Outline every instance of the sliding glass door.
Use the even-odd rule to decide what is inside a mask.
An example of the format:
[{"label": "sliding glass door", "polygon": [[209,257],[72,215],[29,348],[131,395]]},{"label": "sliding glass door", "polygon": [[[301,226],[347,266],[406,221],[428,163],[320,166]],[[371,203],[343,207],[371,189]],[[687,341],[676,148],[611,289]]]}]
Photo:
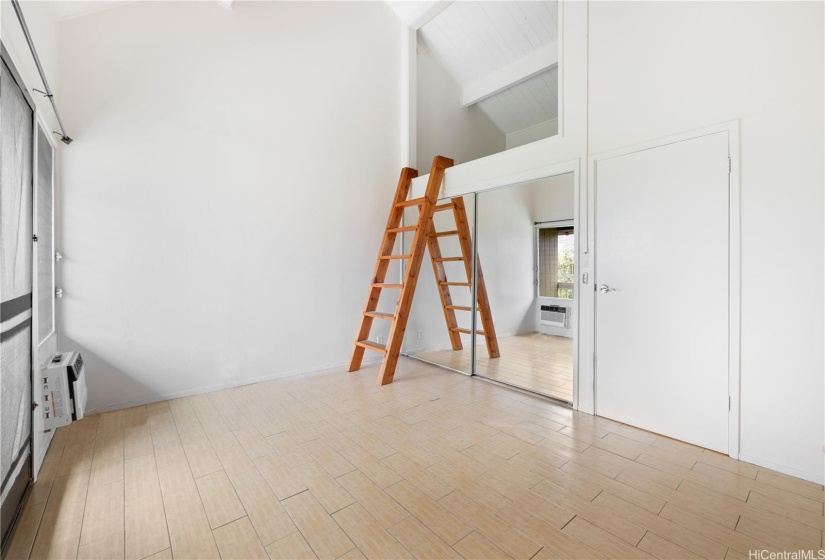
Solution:
[{"label": "sliding glass door", "polygon": [[0,522],[4,541],[32,476],[31,420],[32,416],[32,352],[33,342],[32,316],[33,182],[33,141],[34,119],[33,106],[19,85],[4,57],[0,74],[0,474],[2,478],[2,508]]}]

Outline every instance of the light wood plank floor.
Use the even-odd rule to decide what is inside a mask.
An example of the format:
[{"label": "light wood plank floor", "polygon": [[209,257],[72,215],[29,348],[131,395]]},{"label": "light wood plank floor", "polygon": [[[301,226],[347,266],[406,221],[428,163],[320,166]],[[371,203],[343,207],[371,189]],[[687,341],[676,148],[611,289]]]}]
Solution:
[{"label": "light wood plank floor", "polygon": [[[526,334],[499,338],[500,357],[496,359],[489,359],[483,337],[477,337],[478,345],[476,374],[568,402],[572,402],[573,392],[573,339],[539,333]],[[440,350],[429,350],[416,353],[416,357],[469,373],[471,369],[471,345],[466,341],[463,350],[454,352],[451,348]]]},{"label": "light wood plank floor", "polygon": [[376,387],[377,365],[352,374],[339,370],[289,378],[92,416],[57,431],[13,539],[7,558],[389,558],[746,558],[750,550],[818,549],[823,546],[823,487],[598,417],[581,414],[528,395],[411,360],[402,360],[393,385]]}]

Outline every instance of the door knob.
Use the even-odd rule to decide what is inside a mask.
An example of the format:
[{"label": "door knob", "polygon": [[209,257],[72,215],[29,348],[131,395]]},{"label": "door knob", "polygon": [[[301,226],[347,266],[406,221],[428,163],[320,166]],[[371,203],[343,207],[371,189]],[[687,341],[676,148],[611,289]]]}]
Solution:
[{"label": "door knob", "polygon": [[612,288],[606,285],[607,284],[602,284],[599,288],[599,289],[602,293],[606,293],[614,291],[618,291],[614,288]]}]

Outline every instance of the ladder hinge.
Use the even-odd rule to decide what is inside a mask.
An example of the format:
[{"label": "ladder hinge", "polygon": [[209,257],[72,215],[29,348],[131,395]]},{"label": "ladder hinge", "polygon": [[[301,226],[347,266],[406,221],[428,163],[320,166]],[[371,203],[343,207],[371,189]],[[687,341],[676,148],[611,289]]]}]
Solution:
[{"label": "ladder hinge", "polygon": [[38,242],[38,237],[35,235],[33,235],[32,238],[33,242]]}]

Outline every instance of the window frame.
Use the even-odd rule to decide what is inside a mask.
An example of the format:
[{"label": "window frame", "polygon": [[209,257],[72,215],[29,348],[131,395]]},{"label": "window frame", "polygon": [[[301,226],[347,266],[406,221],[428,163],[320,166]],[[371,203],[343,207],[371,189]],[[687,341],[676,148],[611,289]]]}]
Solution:
[{"label": "window frame", "polygon": [[[57,303],[55,295],[57,284],[57,269],[55,256],[57,251],[56,244],[56,209],[55,190],[57,155],[57,146],[49,127],[40,113],[38,112],[35,121],[33,159],[33,210],[34,214],[33,225],[36,234],[41,238],[38,212],[40,201],[38,194],[39,164],[38,134],[42,130],[45,138],[52,151],[52,161],[50,183],[50,193],[52,205],[50,214],[51,228],[51,285],[49,289],[51,308],[51,329],[49,333],[41,338],[39,333],[40,327],[38,319],[37,332],[33,334],[38,352],[57,334]],[[34,282],[33,297],[33,313],[37,313],[39,320],[39,292],[43,287],[38,282]],[[33,259],[33,277],[39,277],[40,268],[38,249],[35,245]]]},{"label": "window frame", "polygon": [[[534,280],[535,296],[537,298],[563,299],[569,301],[576,301],[575,285],[575,281],[570,285],[573,290],[573,298],[561,298],[557,296],[545,296],[541,294],[541,257],[540,234],[541,230],[546,229],[572,229],[574,237],[576,235],[574,219],[567,219],[565,220],[559,220],[540,222],[535,222],[535,263],[534,268],[535,276]],[[575,263],[576,255],[574,250],[574,276],[575,274]]]}]

